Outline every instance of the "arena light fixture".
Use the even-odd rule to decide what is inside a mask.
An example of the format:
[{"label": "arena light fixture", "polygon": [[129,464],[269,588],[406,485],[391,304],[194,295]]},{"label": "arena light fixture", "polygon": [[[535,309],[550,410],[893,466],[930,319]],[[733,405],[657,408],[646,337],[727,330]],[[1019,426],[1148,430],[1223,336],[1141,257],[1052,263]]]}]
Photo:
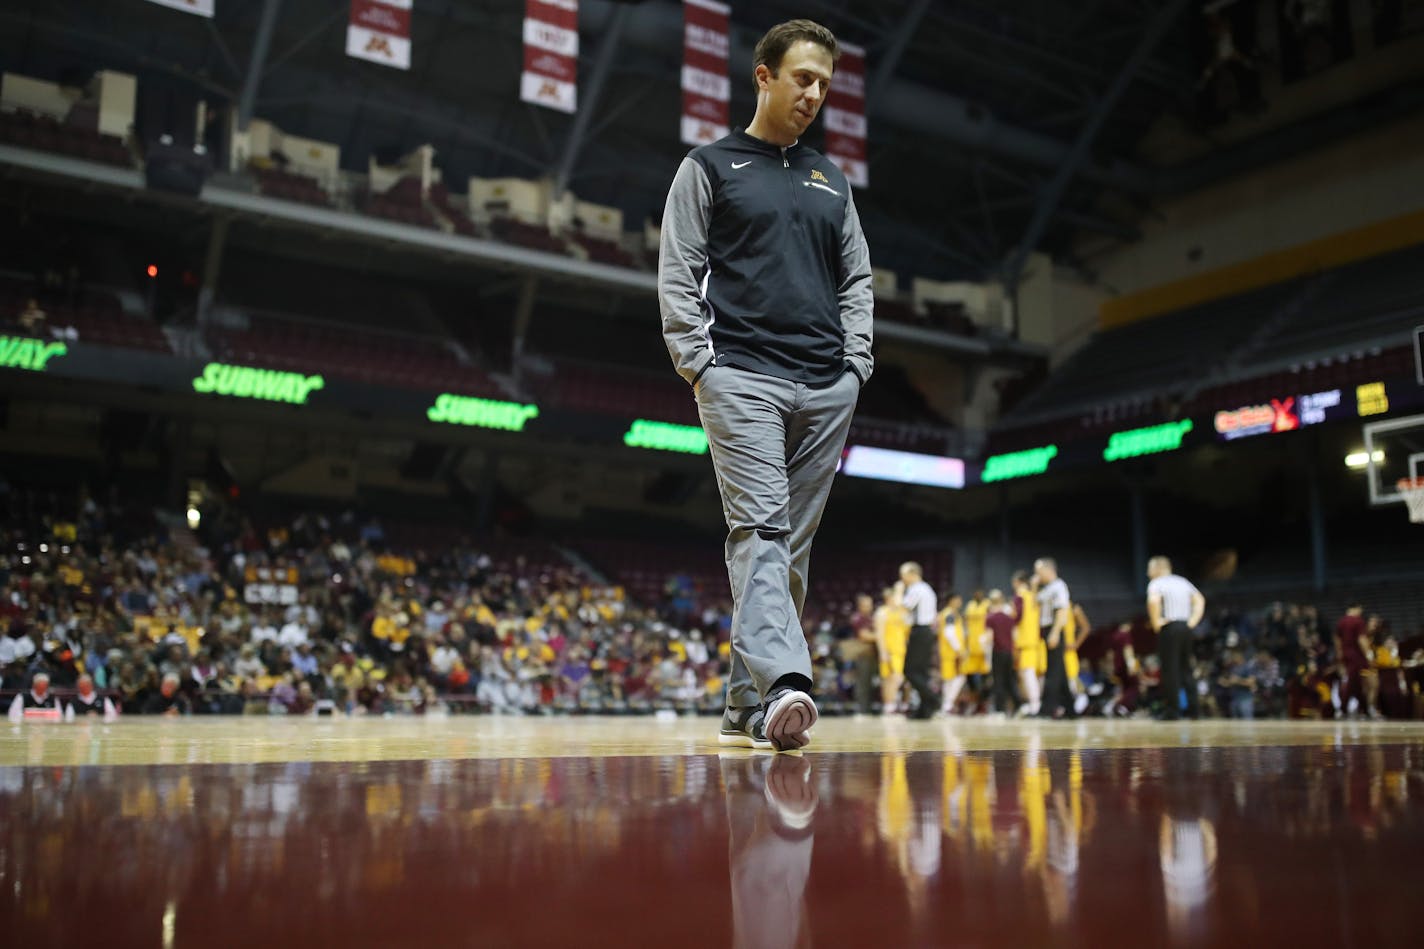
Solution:
[{"label": "arena light fixture", "polygon": [[851,446],[845,454],[841,469],[846,474],[851,476],[937,487],[959,489],[965,487],[965,464],[961,459],[862,446]]},{"label": "arena light fixture", "polygon": [[1371,454],[1362,449],[1346,454],[1345,463],[1347,467],[1353,470],[1362,470],[1369,466],[1372,453],[1374,464],[1379,465],[1383,464],[1385,460],[1385,455],[1382,449],[1375,449]]}]

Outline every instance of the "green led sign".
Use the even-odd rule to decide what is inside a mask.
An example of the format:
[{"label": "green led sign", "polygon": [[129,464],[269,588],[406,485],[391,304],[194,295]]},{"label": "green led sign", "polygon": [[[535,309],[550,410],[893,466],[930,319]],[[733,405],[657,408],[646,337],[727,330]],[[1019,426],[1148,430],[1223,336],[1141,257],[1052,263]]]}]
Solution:
[{"label": "green led sign", "polygon": [[511,431],[522,431],[527,421],[540,415],[538,406],[456,395],[447,393],[440,395],[426,413],[429,421]]},{"label": "green led sign", "polygon": [[633,422],[629,430],[624,436],[624,443],[630,447],[695,454],[705,454],[708,450],[708,440],[704,431],[699,427],[639,419]]},{"label": "green led sign", "polygon": [[191,382],[194,391],[230,397],[305,405],[311,392],[324,388],[324,380],[322,376],[225,364],[214,362],[206,365],[202,375]]},{"label": "green led sign", "polygon": [[1180,448],[1184,436],[1193,429],[1193,423],[1190,419],[1116,433],[1111,435],[1103,457],[1108,462],[1175,450]]},{"label": "green led sign", "polygon": [[981,482],[988,483],[1043,474],[1051,461],[1059,453],[1056,444],[1042,447],[992,456],[986,459],[981,478]]},{"label": "green led sign", "polygon": [[67,353],[66,343],[22,337],[0,335],[0,367],[11,368],[40,372],[44,372],[50,359],[63,356]]}]

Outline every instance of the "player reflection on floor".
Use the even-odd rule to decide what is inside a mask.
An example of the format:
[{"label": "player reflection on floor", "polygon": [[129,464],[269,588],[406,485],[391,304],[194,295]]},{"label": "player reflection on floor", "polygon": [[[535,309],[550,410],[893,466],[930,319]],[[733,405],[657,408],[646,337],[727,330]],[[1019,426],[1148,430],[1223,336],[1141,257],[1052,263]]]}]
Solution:
[{"label": "player reflection on floor", "polygon": [[818,795],[809,758],[790,755],[747,755],[727,753],[720,756],[729,827],[731,890],[735,946],[744,949],[785,947],[805,944],[809,940],[805,928],[805,890],[809,878]]}]

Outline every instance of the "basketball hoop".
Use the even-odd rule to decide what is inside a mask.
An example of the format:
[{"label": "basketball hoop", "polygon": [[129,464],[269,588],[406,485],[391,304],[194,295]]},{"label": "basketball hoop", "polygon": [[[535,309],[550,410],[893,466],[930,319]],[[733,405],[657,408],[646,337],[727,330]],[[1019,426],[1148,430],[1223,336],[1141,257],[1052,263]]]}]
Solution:
[{"label": "basketball hoop", "polygon": [[1424,477],[1401,478],[1397,483],[1398,492],[1404,499],[1408,507],[1410,521],[1414,523],[1424,523]]}]

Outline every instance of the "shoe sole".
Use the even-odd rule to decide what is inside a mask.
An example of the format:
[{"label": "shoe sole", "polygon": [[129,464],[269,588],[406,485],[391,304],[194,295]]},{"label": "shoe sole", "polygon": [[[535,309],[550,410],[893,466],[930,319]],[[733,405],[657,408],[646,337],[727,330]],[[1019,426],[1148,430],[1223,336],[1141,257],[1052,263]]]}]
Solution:
[{"label": "shoe sole", "polygon": [[787,751],[799,749],[809,742],[809,731],[818,721],[818,711],[813,700],[805,692],[793,691],[782,696],[772,708],[768,709],[764,723],[765,734],[777,751]]},{"label": "shoe sole", "polygon": [[718,738],[718,743],[723,746],[744,748],[756,750],[773,750],[773,745],[771,741],[758,741],[748,734],[739,732],[735,733],[720,732]]}]

